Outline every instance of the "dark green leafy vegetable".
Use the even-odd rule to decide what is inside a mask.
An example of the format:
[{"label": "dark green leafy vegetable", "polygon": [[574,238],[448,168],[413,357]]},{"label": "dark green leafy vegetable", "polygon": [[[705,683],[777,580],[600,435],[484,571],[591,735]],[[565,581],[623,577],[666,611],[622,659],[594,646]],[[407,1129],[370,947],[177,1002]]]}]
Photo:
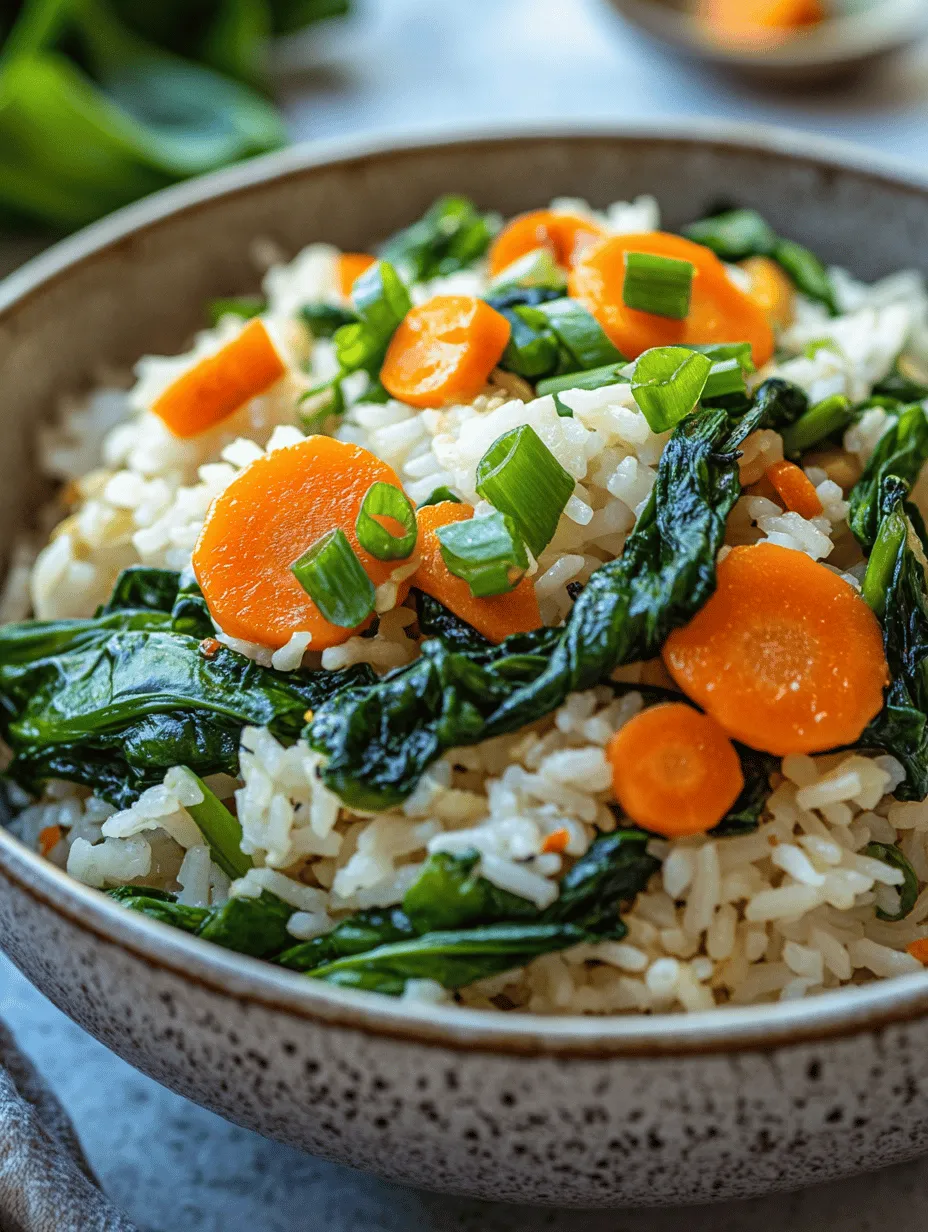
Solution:
[{"label": "dark green leafy vegetable", "polygon": [[878,527],[863,586],[864,597],[881,616],[885,651],[891,679],[882,710],[864,732],[859,743],[863,749],[876,746],[895,756],[906,769],[906,779],[896,790],[896,797],[906,800],[923,800],[928,793],[928,599],[921,541],[912,520],[913,508],[906,503],[908,484],[897,476],[887,475],[881,480]]},{"label": "dark green leafy vegetable", "polygon": [[878,906],[875,913],[879,919],[890,922],[896,922],[908,916],[914,907],[919,895],[919,879],[911,864],[898,846],[872,842],[864,847],[862,854],[881,861],[901,871],[904,877],[902,885],[897,887],[899,895],[899,905],[896,912],[890,914]]},{"label": "dark green leafy vegetable", "polygon": [[338,959],[369,951],[378,947],[413,938],[418,934],[403,911],[396,908],[362,911],[344,920],[328,933],[292,946],[275,959],[280,965],[296,971],[307,972]]},{"label": "dark green leafy vegetable", "polygon": [[736,742],[735,746],[739,756],[745,785],[742,791],[724,819],[710,833],[716,837],[726,837],[753,832],[756,828],[770,793],[770,777],[780,767],[780,760],[776,757],[747,747]]},{"label": "dark green leafy vegetable", "polygon": [[907,491],[913,485],[928,457],[928,415],[920,403],[901,410],[894,423],[884,432],[868,462],[861,478],[850,493],[849,525],[858,541],[865,550],[871,548],[876,540],[880,520],[884,513],[882,499],[884,478],[893,476],[902,481]]},{"label": "dark green leafy vegetable", "polygon": [[921,401],[928,397],[928,386],[906,375],[897,363],[889,375],[875,385],[872,392],[877,396],[889,397],[903,403],[911,403]]},{"label": "dark green leafy vegetable", "polygon": [[403,900],[403,911],[417,934],[466,928],[505,921],[538,920],[539,909],[530,901],[501,889],[474,871],[480,860],[480,853],[473,850],[459,855],[441,852],[430,855],[417,879],[407,891]]},{"label": "dark green leafy vegetable", "polygon": [[144,887],[123,886],[118,889],[123,892],[111,891],[110,895],[126,907],[159,921],[196,935],[209,918],[210,909],[188,906],[176,903],[171,895]]},{"label": "dark green leafy vegetable", "polygon": [[472,264],[484,254],[501,225],[500,216],[494,213],[480,213],[471,201],[462,196],[448,195],[438,199],[417,222],[395,234],[380,246],[378,254],[382,260],[390,263],[405,283],[410,284],[455,272]]},{"label": "dark green leafy vegetable", "polygon": [[346,690],[317,711],[307,733],[311,744],[328,758],[324,774],[326,784],[348,803],[367,810],[388,807],[407,797],[425,768],[446,749],[519,728],[555,710],[570,692],[586,689],[608,676],[618,665],[653,657],[671,631],[700,609],[715,587],[715,556],[724,539],[725,521],[740,492],[736,451],[742,440],[763,421],[764,409],[757,407],[734,424],[722,410],[696,412],[680,424],[662,454],[655,489],[620,558],[597,569],[575,603],[565,626],[510,638],[504,643],[465,655],[438,637],[423,642],[421,658],[365,688]]},{"label": "dark green leafy vegetable", "polygon": [[281,952],[293,940],[285,927],[295,909],[264,890],[259,897],[232,897],[220,906],[211,910],[208,918],[199,931],[199,936],[225,948],[258,958],[273,956]]},{"label": "dark green leafy vegetable", "polygon": [[599,323],[578,301],[566,297],[541,303],[533,307],[525,306],[516,310],[527,323],[538,329],[549,329],[572,362],[570,368],[584,370],[594,369],[623,359],[622,355],[607,337]]},{"label": "dark green leafy vegetable", "polygon": [[684,227],[684,233],[688,238],[709,248],[726,261],[739,261],[751,256],[767,256],[779,263],[804,295],[825,305],[834,316],[838,311],[834,288],[825,267],[812,252],[796,242],[779,238],[762,217],[754,210],[738,209],[712,216]]},{"label": "dark green leafy vegetable", "polygon": [[313,303],[302,306],[297,315],[309,329],[314,338],[331,338],[342,326],[358,322],[358,316],[354,311],[325,303]]},{"label": "dark green leafy vegetable", "polygon": [[[298,737],[307,709],[314,709],[339,688],[375,679],[369,669],[340,672],[288,673],[268,670],[223,646],[201,649],[202,632],[182,632],[200,620],[202,598],[193,591],[177,590],[177,574],[133,570],[122,576],[114,589],[117,603],[147,598],[154,608],[117,607],[92,619],[18,623],[0,628],[0,730],[15,755],[8,774],[30,791],[52,776],[88,785],[112,803],[124,808],[147,787],[161,781],[166,770],[182,762],[199,775],[237,771],[240,730],[247,724],[269,725],[278,737],[289,741]],[[176,617],[165,610],[174,586]]]}]

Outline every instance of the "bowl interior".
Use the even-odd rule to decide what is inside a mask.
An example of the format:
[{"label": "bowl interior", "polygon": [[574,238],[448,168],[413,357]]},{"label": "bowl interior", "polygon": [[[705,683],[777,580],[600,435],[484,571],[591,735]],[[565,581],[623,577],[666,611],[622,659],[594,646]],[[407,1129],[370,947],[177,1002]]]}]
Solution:
[{"label": "bowl interior", "polygon": [[[646,129],[474,137],[384,148],[362,142],[295,149],[156,196],[89,229],[32,262],[0,286],[0,419],[6,430],[0,461],[0,554],[6,559],[15,540],[33,521],[47,484],[37,472],[35,434],[62,396],[91,386],[102,366],[130,366],[142,353],[176,351],[202,322],[207,298],[255,289],[257,278],[249,253],[256,237],[268,237],[291,256],[309,241],[322,240],[359,250],[415,217],[442,192],[462,192],[507,214],[538,206],[556,196],[583,196],[596,206],[650,192],[660,200],[666,224],[675,228],[722,201],[757,207],[781,231],[868,280],[911,266],[928,273],[928,180],[916,172],[873,168],[874,156],[791,134],[681,125],[673,132]],[[710,1036],[730,1046],[754,1046],[773,1029],[790,1031],[803,1023],[815,1033],[847,1030],[864,1018],[928,1011],[928,977],[916,977],[791,1005],[715,1012],[684,1024],[679,1017],[613,1020],[539,1020],[454,1011],[430,1012],[433,1028],[452,1036],[466,1023],[483,1038],[565,1048],[595,1040],[598,1048],[704,1047]],[[232,965],[226,953],[124,911],[95,892],[72,882],[4,832],[0,833],[0,868],[82,925],[178,969],[228,987]],[[338,1013],[358,1018],[352,1007],[363,1005],[364,1028],[392,1031],[415,1011],[327,988],[246,959],[235,970],[239,994],[285,1001],[311,1015]]]}]

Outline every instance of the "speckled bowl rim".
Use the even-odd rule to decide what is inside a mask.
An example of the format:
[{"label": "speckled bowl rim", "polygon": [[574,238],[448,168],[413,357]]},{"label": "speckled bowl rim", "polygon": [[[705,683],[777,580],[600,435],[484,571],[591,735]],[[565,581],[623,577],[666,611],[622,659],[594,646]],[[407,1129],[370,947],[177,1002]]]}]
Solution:
[{"label": "speckled bowl rim", "polygon": [[[689,1015],[590,1017],[492,1013],[464,1008],[423,1005],[332,987],[260,961],[237,955],[130,911],[71,878],[0,827],[0,877],[106,945],[117,945],[153,968],[162,968],[240,1002],[251,1002],[288,1015],[424,1045],[518,1055],[586,1058],[678,1056],[763,1050],[778,1046],[845,1036],[928,1015],[928,972],[841,990],[804,1000],[760,1006],[730,1007]],[[928,170],[841,142],[776,128],[702,121],[663,120],[614,125],[534,121],[531,125],[492,125],[455,133],[421,130],[405,136],[343,138],[297,146],[161,192],[108,217],[36,257],[0,283],[0,329],[21,303],[44,293],[72,270],[136,235],[169,224],[176,216],[206,209],[217,199],[243,194],[331,165],[390,161],[392,156],[447,148],[561,140],[695,142],[707,147],[777,155],[820,170],[848,171],[922,197],[928,210]]]}]

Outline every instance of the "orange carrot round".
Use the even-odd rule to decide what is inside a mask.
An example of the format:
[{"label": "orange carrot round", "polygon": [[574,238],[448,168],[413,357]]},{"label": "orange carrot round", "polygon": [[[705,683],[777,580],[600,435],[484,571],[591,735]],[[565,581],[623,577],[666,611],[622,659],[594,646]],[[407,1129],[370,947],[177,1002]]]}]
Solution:
[{"label": "orange carrot round", "polygon": [[286,368],[262,321],[257,319],[248,323],[238,335],[213,355],[205,358],[180,376],[156,399],[151,408],[164,422],[173,435],[182,438],[192,438],[212,428],[234,413],[252,398],[264,393],[285,374]]},{"label": "orange carrot round", "polygon": [[417,512],[419,536],[417,551],[422,561],[412,580],[412,584],[431,596],[494,643],[499,643],[512,634],[529,632],[540,627],[542,623],[533,583],[526,577],[509,593],[480,598],[473,595],[467,582],[449,571],[442,557],[436,532],[437,528],[472,518],[474,511],[469,504],[446,501],[424,507]]},{"label": "orange carrot round", "polygon": [[506,318],[482,300],[467,296],[438,296],[411,309],[393,335],[380,374],[382,385],[397,399],[418,407],[439,407],[454,401],[470,402],[484,386],[490,373],[501,357],[509,340],[510,325]]},{"label": "orange carrot round", "polygon": [[606,236],[608,231],[593,219],[572,213],[543,209],[515,216],[502,230],[491,247],[489,254],[490,273],[494,278],[515,261],[537,248],[546,248],[552,253],[558,265],[569,268],[584,249]]},{"label": "orange carrot round", "polygon": [[795,293],[795,288],[790,278],[779,264],[767,257],[757,256],[746,259],[738,264],[748,274],[749,282],[748,294],[762,310],[773,327],[777,329],[785,329],[792,322]]},{"label": "orange carrot round", "polygon": [[339,255],[337,263],[337,280],[341,295],[346,299],[350,298],[354,282],[377,260],[374,256],[365,253],[345,252]]},{"label": "orange carrot round", "polygon": [[642,827],[673,839],[713,829],[725,816],[744,788],[744,780],[739,758],[730,740],[713,719],[681,701],[655,705],[632,718],[613,736],[607,748],[607,756],[612,765],[614,795],[628,816]]},{"label": "orange carrot round", "polygon": [[780,755],[820,752],[856,741],[870,720],[880,711],[888,675],[880,626],[871,609],[849,583],[802,552],[768,543],[733,548],[717,568],[717,591],[688,625],[671,633],[662,651],[665,664],[679,687],[717,721],[729,735],[757,749]]},{"label": "orange carrot round", "polygon": [[781,461],[771,465],[766,472],[766,476],[787,508],[808,519],[820,516],[823,512],[823,507],[815,487],[799,466],[788,461]]},{"label": "orange carrot round", "polygon": [[910,943],[906,948],[909,954],[925,965],[928,965],[928,938],[921,938]]},{"label": "orange carrot round", "polygon": [[[658,232],[610,237],[584,252],[569,275],[569,292],[595,316],[614,345],[631,361],[652,347],[727,342],[750,342],[754,362],[759,368],[768,362],[774,351],[773,333],[762,308],[732,283],[721,260],[707,248],[679,236]],[[678,320],[629,308],[622,302],[627,254],[634,252],[651,254],[690,262],[695,268],[688,317]]]},{"label": "orange carrot round", "polygon": [[57,824],[45,827],[39,832],[38,838],[39,848],[42,855],[47,858],[63,837],[63,832],[59,826]]},{"label": "orange carrot round", "polygon": [[222,630],[231,636],[273,648],[284,646],[295,631],[312,633],[311,650],[319,650],[345,642],[356,631],[329,623],[291,572],[290,566],[323,535],[335,529],[343,530],[375,588],[389,580],[399,562],[378,560],[359,546],[355,526],[358,512],[371,485],[377,481],[401,487],[395,471],[364,449],[318,434],[288,448],[279,449],[254,461],[217,497],[210,508],[193,555],[193,567],[211,613]]}]

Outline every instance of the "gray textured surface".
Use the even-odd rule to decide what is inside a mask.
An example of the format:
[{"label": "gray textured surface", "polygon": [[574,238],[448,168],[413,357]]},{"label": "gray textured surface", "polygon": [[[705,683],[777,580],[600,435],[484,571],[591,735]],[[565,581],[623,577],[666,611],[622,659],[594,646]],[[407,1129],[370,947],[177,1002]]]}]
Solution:
[{"label": "gray textured surface", "polygon": [[[873,144],[912,157],[928,158],[928,48],[917,49],[865,81],[836,92],[786,99],[758,93],[660,53],[630,34],[602,0],[359,0],[359,16],[314,41],[308,57],[295,47],[286,54],[291,66],[283,92],[295,136],[329,136],[358,129],[393,131],[488,120],[561,118],[616,119],[688,113],[789,124]],[[773,1226],[791,1232],[877,1232],[891,1211],[894,1232],[922,1232],[928,1195],[928,1161],[790,1196],[702,1210],[590,1215],[520,1210],[446,1199],[399,1188],[298,1154],[237,1129],[142,1077],[70,1023],[0,959],[0,1012],[71,1113],[89,1156],[109,1192],[141,1225],[158,1232],[295,1232],[302,1229],[447,1232],[670,1232],[684,1225],[692,1232],[759,1232]]]}]

